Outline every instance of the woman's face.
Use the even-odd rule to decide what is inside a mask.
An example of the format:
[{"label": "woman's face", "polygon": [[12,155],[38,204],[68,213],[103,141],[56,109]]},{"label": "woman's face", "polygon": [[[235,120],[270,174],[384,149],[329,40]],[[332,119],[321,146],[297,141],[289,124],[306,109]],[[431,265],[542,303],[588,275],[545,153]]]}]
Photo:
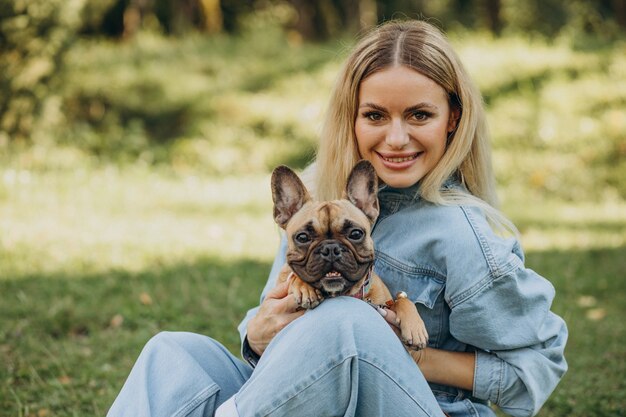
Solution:
[{"label": "woman's face", "polygon": [[372,163],[380,179],[385,183],[395,188],[405,188],[415,184],[434,168],[445,152],[447,135],[455,129],[459,110],[451,111],[446,91],[431,79],[405,66],[393,66],[375,73],[363,80],[360,85],[358,101],[358,112],[355,124],[355,131],[360,156]]}]

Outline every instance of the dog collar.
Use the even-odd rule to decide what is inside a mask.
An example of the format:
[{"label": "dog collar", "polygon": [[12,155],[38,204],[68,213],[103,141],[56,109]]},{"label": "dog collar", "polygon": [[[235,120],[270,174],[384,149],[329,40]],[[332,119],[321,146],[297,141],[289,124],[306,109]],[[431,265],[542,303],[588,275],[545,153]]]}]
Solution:
[{"label": "dog collar", "polygon": [[369,294],[370,291],[372,287],[371,278],[372,267],[370,267],[364,282],[359,291],[354,294],[350,295],[351,297],[363,300],[365,300]]}]

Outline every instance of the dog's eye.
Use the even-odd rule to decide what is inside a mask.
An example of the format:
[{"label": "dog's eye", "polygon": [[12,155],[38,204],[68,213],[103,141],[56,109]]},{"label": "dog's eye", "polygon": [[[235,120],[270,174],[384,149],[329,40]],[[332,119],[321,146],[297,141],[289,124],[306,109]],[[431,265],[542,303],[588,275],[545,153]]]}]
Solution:
[{"label": "dog's eye", "polygon": [[310,237],[307,233],[303,232],[299,232],[295,237],[295,240],[299,243],[304,244],[310,242],[311,238]]},{"label": "dog's eye", "polygon": [[364,233],[362,230],[358,229],[354,229],[349,232],[348,237],[349,239],[354,241],[358,241],[362,239],[364,235]]}]

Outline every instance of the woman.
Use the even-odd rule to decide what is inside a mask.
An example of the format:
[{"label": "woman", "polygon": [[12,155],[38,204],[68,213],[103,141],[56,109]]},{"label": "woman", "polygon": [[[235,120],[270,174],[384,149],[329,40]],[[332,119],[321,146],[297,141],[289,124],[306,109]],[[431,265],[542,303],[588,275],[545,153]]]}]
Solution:
[{"label": "woman", "polygon": [[275,261],[259,307],[250,310],[240,327],[246,364],[231,356],[220,344],[206,337],[187,333],[162,333],[147,344],[109,415],[211,415],[219,407],[216,415],[369,416],[495,416],[488,403],[495,403],[506,413],[517,417],[536,414],[567,369],[563,353],[568,333],[564,321],[549,311],[555,291],[548,281],[523,266],[523,256],[512,225],[497,211],[488,139],[480,96],[445,37],[430,24],[419,21],[392,21],[375,29],[358,43],[342,68],[330,104],[316,162],[307,172],[314,177],[313,192],[320,199],[339,199],[349,171],[359,158],[371,161],[383,186],[379,189],[380,215],[372,233],[377,248],[375,269],[393,293],[403,289],[416,304],[431,337],[416,366],[392,330],[394,315],[387,312],[384,321],[368,304],[346,297],[327,300],[313,310],[299,312],[285,285],[275,286],[275,279],[284,260],[285,242]]}]

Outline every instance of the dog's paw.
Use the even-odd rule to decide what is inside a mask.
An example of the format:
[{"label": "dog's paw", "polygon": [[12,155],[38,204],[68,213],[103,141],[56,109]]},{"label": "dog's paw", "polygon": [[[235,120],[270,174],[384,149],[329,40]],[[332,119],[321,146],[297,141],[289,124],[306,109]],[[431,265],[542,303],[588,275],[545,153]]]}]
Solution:
[{"label": "dog's paw", "polygon": [[289,292],[294,295],[297,304],[299,308],[306,309],[312,309],[318,306],[322,302],[323,297],[320,291],[314,288],[308,284],[300,280],[294,280],[290,286]]},{"label": "dog's paw", "polygon": [[399,324],[402,342],[409,350],[420,350],[425,348],[428,343],[428,334],[424,322],[420,319],[416,320],[410,320],[402,321],[398,320]]}]

